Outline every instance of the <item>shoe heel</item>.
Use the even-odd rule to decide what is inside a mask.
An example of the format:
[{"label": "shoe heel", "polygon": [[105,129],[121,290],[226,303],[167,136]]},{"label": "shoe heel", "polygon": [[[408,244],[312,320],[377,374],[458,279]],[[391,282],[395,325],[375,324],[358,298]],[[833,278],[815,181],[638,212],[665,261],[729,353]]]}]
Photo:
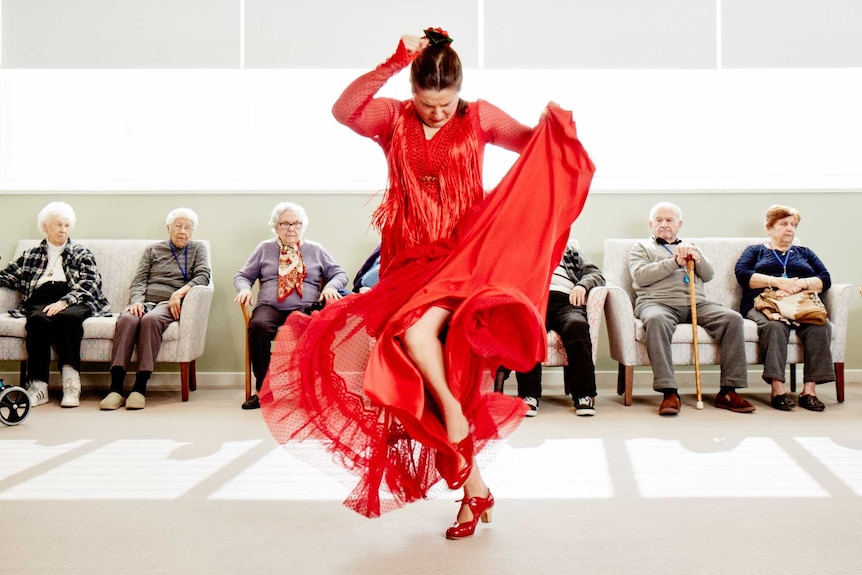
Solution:
[{"label": "shoe heel", "polygon": [[492,509],[487,509],[481,516],[481,522],[486,523],[490,523],[492,520]]}]

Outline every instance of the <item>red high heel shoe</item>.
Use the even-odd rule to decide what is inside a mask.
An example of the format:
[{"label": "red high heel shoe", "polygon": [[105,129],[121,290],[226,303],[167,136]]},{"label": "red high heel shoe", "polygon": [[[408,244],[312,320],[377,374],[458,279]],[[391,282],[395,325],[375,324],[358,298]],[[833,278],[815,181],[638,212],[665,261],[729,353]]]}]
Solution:
[{"label": "red high heel shoe", "polygon": [[487,497],[472,497],[459,500],[463,505],[467,505],[470,509],[473,515],[472,519],[463,523],[456,522],[446,530],[446,539],[455,540],[470,537],[474,534],[477,524],[480,520],[484,523],[490,523],[492,509],[494,505],[494,498],[489,490]]},{"label": "red high heel shoe", "polygon": [[458,457],[450,457],[438,451],[436,455],[438,470],[446,481],[449,488],[454,490],[462,487],[472,471],[474,446],[473,441],[472,434],[469,434],[458,443],[453,445],[454,450],[463,457],[464,463],[461,467],[457,467],[458,463]]}]

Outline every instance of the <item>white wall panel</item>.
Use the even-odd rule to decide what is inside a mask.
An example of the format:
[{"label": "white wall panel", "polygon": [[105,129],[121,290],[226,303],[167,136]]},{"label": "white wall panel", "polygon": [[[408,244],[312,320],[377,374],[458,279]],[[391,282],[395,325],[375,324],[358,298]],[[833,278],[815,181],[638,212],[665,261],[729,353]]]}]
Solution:
[{"label": "white wall panel", "polygon": [[723,64],[728,67],[753,68],[857,67],[862,66],[862,4],[857,0],[721,0]]},{"label": "white wall panel", "polygon": [[237,67],[240,60],[240,0],[2,0],[3,21],[2,34],[3,55],[2,66],[6,68],[216,68]]},{"label": "white wall panel", "polygon": [[[330,109],[339,92],[362,70],[111,71],[5,71],[2,83],[3,120],[0,124],[0,161],[4,167],[0,188],[7,190],[182,190],[186,191],[287,190],[381,190],[385,185],[385,163],[379,146],[334,121]],[[793,189],[862,187],[862,148],[856,135],[862,131],[862,112],[854,97],[862,88],[862,69],[842,70],[576,71],[549,74],[541,71],[520,71],[521,90],[513,90],[509,72],[468,70],[463,94],[468,100],[483,96],[526,124],[535,124],[549,99],[574,110],[581,137],[598,167],[595,190],[655,190],[780,188]],[[513,161],[514,154],[490,151],[486,159],[486,185],[494,185]],[[406,74],[400,74],[385,87],[384,94],[404,98],[410,96]]]},{"label": "white wall panel", "polygon": [[558,0],[489,0],[484,3],[486,48],[485,65],[491,68],[579,68],[596,69],[615,68],[630,69],[707,68],[714,67],[716,59],[716,15],[715,0],[581,0],[567,2]]}]

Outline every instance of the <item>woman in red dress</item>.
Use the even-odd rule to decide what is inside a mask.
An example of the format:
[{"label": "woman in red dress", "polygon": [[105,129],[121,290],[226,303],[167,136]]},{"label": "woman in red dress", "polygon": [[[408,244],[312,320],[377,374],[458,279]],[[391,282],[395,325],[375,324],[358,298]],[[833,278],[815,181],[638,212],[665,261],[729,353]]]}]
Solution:
[{"label": "woman in red dress", "polygon": [[[289,319],[280,335],[261,399],[264,416],[278,442],[295,446],[303,439],[320,440],[341,464],[361,477],[345,505],[371,517],[427,495],[428,489],[442,477],[451,489],[465,488],[456,523],[445,532],[448,539],[471,537],[479,520],[489,521],[494,501],[474,458],[489,442],[507,436],[523,418],[524,404],[517,398],[491,393],[489,371],[501,366],[530,368],[545,357],[545,333],[542,321],[550,275],[564,248],[569,228],[585,202],[593,167],[577,139],[570,114],[551,104],[537,129],[527,128],[484,100],[470,103],[460,100],[461,64],[445,31],[429,28],[423,38],[404,36],[391,59],[353,82],[334,105],[335,118],[382,145],[389,165],[389,186],[373,221],[381,232],[381,279],[372,291],[339,301],[311,319]],[[523,154],[492,195],[483,197],[481,170],[484,145],[490,142]],[[387,79],[410,64],[413,98],[405,101],[373,97]]]}]

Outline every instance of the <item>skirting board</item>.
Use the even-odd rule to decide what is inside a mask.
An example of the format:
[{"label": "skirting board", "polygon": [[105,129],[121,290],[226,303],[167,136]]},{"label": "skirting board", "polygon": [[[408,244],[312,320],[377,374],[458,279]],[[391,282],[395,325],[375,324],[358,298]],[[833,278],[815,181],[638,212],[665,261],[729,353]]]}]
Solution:
[{"label": "skirting board", "polygon": [[[244,389],[244,372],[197,372],[197,389]],[[543,370],[543,393],[549,395],[563,395],[563,382],[562,367],[548,367]],[[179,390],[179,372],[155,372],[148,385],[148,389],[161,390]],[[597,377],[597,387],[605,393],[616,393],[617,371],[599,370],[595,373]],[[95,387],[108,389],[111,376],[105,372],[86,372],[82,373],[82,382],[85,387]],[[651,389],[651,372],[648,366],[635,368],[635,389]],[[701,375],[702,389],[706,392],[718,389],[718,370],[702,370]],[[677,381],[680,387],[693,387],[696,383],[693,369],[677,370]],[[748,370],[748,385],[755,390],[765,385],[760,376],[761,369]],[[857,382],[862,382],[862,369],[845,369],[845,385],[852,385]],[[4,380],[5,385],[19,385],[19,372],[0,371],[0,379]],[[505,389],[507,393],[516,393],[516,376],[512,374],[506,382]],[[60,387],[61,383],[59,373],[52,373],[48,385]],[[134,378],[130,373],[126,379],[126,386],[130,389]],[[797,366],[798,380],[801,384],[802,366]]]}]

